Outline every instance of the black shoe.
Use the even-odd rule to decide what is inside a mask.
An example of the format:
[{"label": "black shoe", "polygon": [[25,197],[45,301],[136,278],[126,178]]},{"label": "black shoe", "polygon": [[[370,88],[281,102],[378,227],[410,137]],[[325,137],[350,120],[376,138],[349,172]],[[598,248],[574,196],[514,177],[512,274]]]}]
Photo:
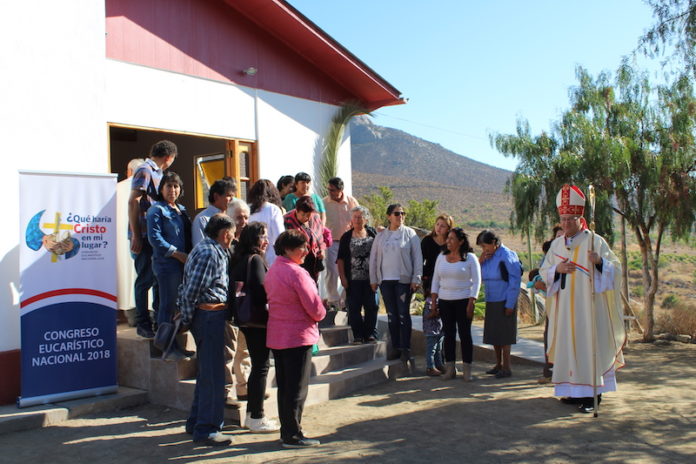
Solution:
[{"label": "black shoe", "polygon": [[137,335],[143,338],[150,340],[150,339],[154,339],[155,335],[155,334],[150,325],[138,325],[136,329],[136,331]]},{"label": "black shoe", "polygon": [[[594,397],[586,397],[584,398],[577,398],[582,401],[578,404],[578,408],[580,412],[585,413],[594,413]],[[599,394],[597,398],[597,404],[599,405],[601,402],[601,394]]]},{"label": "black shoe", "polygon": [[410,360],[411,356],[410,349],[402,349],[400,355],[400,360],[405,363],[406,363]]},{"label": "black shoe", "polygon": [[283,440],[282,444],[283,448],[303,448],[312,447],[320,445],[320,441],[315,439],[311,439],[304,437],[299,438],[292,438],[287,440]]},{"label": "black shoe", "polygon": [[175,361],[188,360],[196,353],[191,351],[186,350],[182,350],[181,348],[176,347],[168,352],[165,358],[164,354],[162,358],[166,361]]},{"label": "black shoe", "polygon": [[489,375],[495,375],[499,373],[501,369],[497,366],[494,366],[494,367],[486,371],[485,373]]},{"label": "black shoe", "polygon": [[497,379],[511,377],[512,375],[511,371],[509,370],[505,370],[501,369],[495,374],[495,378],[499,378]]},{"label": "black shoe", "polygon": [[574,405],[578,405],[583,403],[584,398],[570,397],[564,397],[559,400],[563,403],[566,404]]},{"label": "black shoe", "polygon": [[205,438],[196,440],[193,440],[194,443],[199,444],[206,446],[217,446],[215,447],[230,446],[232,443],[232,438],[219,432],[214,432],[216,433],[212,433]]}]

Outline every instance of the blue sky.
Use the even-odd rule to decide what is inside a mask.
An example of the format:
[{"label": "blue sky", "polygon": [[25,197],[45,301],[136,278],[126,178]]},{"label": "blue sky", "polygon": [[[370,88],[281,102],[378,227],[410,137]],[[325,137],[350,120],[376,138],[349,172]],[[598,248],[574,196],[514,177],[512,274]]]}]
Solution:
[{"label": "blue sky", "polygon": [[[506,158],[490,146],[488,133],[514,133],[518,117],[527,118],[534,134],[549,129],[551,125],[568,106],[568,89],[575,84],[575,68],[581,64],[594,75],[604,70],[615,71],[623,57],[634,49],[640,35],[653,23],[651,10],[640,0],[491,0],[485,1],[463,0],[287,0],[295,7],[402,92],[409,102],[405,105],[380,109],[374,115],[375,124],[397,128],[441,145],[459,154],[496,166],[512,170],[517,164],[513,158]],[[656,63],[640,58],[638,65],[656,70]]]}]

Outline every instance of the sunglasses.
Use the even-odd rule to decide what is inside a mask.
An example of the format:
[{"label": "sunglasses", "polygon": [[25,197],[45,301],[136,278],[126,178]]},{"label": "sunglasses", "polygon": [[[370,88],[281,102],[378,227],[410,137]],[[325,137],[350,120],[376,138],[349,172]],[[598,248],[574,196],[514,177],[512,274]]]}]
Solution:
[{"label": "sunglasses", "polygon": [[404,211],[396,211],[392,213],[395,216],[400,217],[398,216],[403,216],[405,217],[407,213]]}]

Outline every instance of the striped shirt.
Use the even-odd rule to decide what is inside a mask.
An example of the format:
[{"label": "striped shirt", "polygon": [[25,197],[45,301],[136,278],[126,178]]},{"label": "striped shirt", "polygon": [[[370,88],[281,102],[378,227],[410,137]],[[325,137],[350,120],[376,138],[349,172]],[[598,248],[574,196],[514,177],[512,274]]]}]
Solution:
[{"label": "striped shirt", "polygon": [[227,299],[228,285],[228,257],[226,252],[216,240],[206,237],[192,250],[186,261],[182,283],[179,287],[179,295],[178,304],[181,314],[183,324],[190,324],[197,306],[204,303],[225,303]]}]

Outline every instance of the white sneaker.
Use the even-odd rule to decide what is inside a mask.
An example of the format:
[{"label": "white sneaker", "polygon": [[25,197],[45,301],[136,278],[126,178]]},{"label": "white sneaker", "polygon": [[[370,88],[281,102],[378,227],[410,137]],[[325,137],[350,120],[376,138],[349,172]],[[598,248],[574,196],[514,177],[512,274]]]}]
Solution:
[{"label": "white sneaker", "polygon": [[252,433],[270,433],[277,432],[280,428],[277,422],[271,419],[265,417],[258,419],[252,419],[250,413],[247,413],[245,424],[245,428],[249,429]]}]

